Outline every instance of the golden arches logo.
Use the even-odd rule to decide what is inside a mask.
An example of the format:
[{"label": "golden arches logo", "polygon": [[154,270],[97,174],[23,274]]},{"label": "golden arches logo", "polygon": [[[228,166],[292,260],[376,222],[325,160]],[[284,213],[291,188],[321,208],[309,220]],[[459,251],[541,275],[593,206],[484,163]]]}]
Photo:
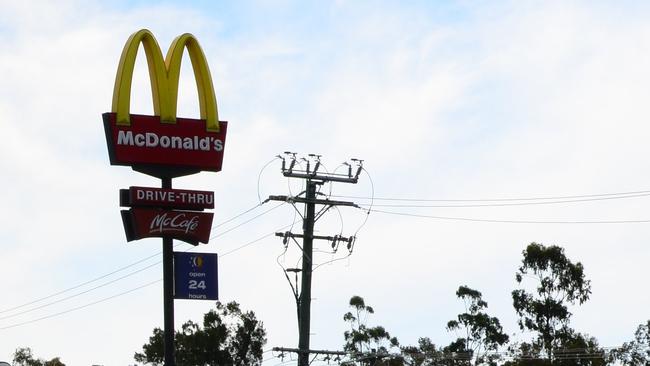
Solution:
[{"label": "golden arches logo", "polygon": [[130,126],[130,101],[131,87],[135,62],[139,47],[142,42],[147,61],[152,92],[154,113],[164,123],[176,123],[177,102],[181,61],[184,49],[188,50],[196,82],[199,99],[200,113],[200,118],[206,121],[206,130],[210,132],[219,132],[220,127],[215,93],[208,65],[204,54],[197,40],[192,34],[186,33],[176,38],[170,46],[164,60],[161,50],[153,34],[149,30],[143,29],[130,36],[125,45],[121,55],[114,87],[112,106],[112,112],[116,114],[116,125],[121,126]]}]

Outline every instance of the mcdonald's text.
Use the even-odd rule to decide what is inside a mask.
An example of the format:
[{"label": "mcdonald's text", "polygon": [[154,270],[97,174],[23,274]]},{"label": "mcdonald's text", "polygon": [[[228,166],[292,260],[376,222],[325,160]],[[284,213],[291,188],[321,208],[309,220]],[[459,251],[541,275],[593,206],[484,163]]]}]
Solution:
[{"label": "mcdonald's text", "polygon": [[223,151],[223,141],[212,137],[206,137],[199,139],[198,135],[192,138],[188,137],[172,136],[159,136],[155,133],[150,132],[143,134],[135,134],[131,131],[126,131],[118,130],[117,145],[123,145],[143,147],[153,148],[158,147],[165,148],[189,150],[196,150],[209,151],[211,148],[215,151]]}]

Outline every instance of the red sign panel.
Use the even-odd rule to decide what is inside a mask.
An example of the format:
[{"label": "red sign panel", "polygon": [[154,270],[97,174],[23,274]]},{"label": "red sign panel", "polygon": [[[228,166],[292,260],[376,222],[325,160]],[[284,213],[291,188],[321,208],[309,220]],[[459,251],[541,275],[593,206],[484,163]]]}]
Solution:
[{"label": "red sign panel", "polygon": [[214,193],[209,191],[184,190],[143,187],[130,187],[128,190],[124,189],[120,190],[120,205],[128,207],[155,207],[175,209],[197,210],[214,209]]},{"label": "red sign panel", "polygon": [[158,177],[173,177],[197,173],[201,171],[212,171],[216,172],[221,170],[225,145],[227,122],[219,122],[219,132],[207,132],[205,120],[182,118],[177,118],[175,123],[162,123],[159,116],[130,115],[130,126],[117,125],[115,113],[104,113],[103,118],[111,165],[122,165],[131,166],[135,170]]},{"label": "red sign panel", "polygon": [[129,241],[152,237],[167,237],[184,241],[194,245],[200,243],[208,243],[212,226],[213,213],[210,213],[138,208],[133,208],[129,210],[122,210],[121,213],[127,239]]}]

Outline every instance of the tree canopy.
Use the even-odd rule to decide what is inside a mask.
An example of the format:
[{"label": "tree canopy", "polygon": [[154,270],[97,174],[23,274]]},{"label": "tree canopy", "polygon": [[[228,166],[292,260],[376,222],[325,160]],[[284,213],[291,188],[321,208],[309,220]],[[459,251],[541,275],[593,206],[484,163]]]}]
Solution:
[{"label": "tree canopy", "polygon": [[513,304],[515,311],[520,318],[518,322],[520,329],[534,332],[538,335],[534,341],[534,348],[546,354],[549,360],[552,356],[553,349],[558,348],[569,340],[573,333],[569,326],[569,321],[572,314],[568,308],[569,304],[581,304],[588,300],[591,293],[590,281],[585,278],[584,269],[580,262],[574,263],[566,257],[563,248],[556,246],[546,246],[536,243],[531,243],[523,252],[522,264],[517,271],[515,278],[518,284],[523,285],[526,278],[534,281],[534,291],[530,292],[522,288],[512,291]]},{"label": "tree canopy", "polygon": [[488,305],[481,292],[467,286],[460,286],[455,294],[463,303],[466,310],[447,322],[447,331],[456,333],[457,338],[445,347],[435,345],[429,337],[419,337],[417,345],[402,345],[396,354],[393,348],[399,344],[382,326],[367,327],[366,321],[369,314],[374,314],[374,309],[366,304],[361,296],[354,296],[350,301],[351,310],[344,315],[344,319],[351,327],[344,334],[346,351],[350,352],[351,363],[358,365],[423,366],[468,366],[472,365],[533,366],[603,366],[607,365],[650,366],[650,320],[638,326],[632,340],[615,349],[601,347],[595,338],[572,328],[570,322],[573,309],[587,301],[591,294],[591,283],[586,277],[583,265],[568,258],[562,247],[531,243],[522,253],[522,262],[515,275],[516,288],[512,293],[513,307],[518,318],[519,334],[512,333],[522,340],[511,342],[510,337],[501,325],[499,319],[488,314],[487,309]]},{"label": "tree canopy", "polygon": [[447,323],[447,329],[450,331],[457,331],[463,334],[443,350],[448,353],[464,354],[467,359],[474,358],[475,364],[495,361],[496,358],[487,354],[488,351],[495,352],[503,345],[507,343],[510,338],[504,332],[499,320],[495,317],[489,316],[485,311],[488,305],[482,298],[482,293],[466,286],[460,286],[456,292],[456,296],[464,302],[465,308],[465,312],[458,315],[456,320],[452,320]]},{"label": "tree canopy", "polygon": [[[391,336],[383,326],[368,327],[367,323],[367,319],[369,315],[374,313],[374,309],[370,306],[365,304],[364,298],[357,296],[353,296],[350,300],[349,304],[352,310],[346,313],[343,318],[350,325],[350,330],[344,332],[344,340],[345,338],[344,350],[350,353],[352,359],[357,361],[363,364],[374,365],[388,353],[389,348],[400,346],[397,338]],[[383,364],[388,365],[388,363]]]},{"label": "tree canopy", "polygon": [[[211,310],[203,316],[203,326],[188,320],[175,335],[176,358],[177,364],[187,366],[214,366],[218,365],[241,366],[248,366],[261,365],[263,348],[266,342],[266,332],[261,321],[258,320],[252,311],[245,312],[241,310],[239,304],[235,302],[224,304],[217,302],[216,309]],[[156,327],[147,344],[143,345],[143,351],[134,355],[134,360],[145,364],[162,365],[164,360],[164,331]]]},{"label": "tree canopy", "polygon": [[15,351],[13,359],[14,366],[65,366],[65,365],[58,356],[50,360],[46,360],[35,358],[30,347],[25,347],[23,348],[19,348]]},{"label": "tree canopy", "polygon": [[620,347],[616,349],[612,352],[612,360],[617,361],[627,366],[646,366],[650,365],[650,319],[645,323],[639,325],[634,335],[634,339],[630,342],[626,342]]}]

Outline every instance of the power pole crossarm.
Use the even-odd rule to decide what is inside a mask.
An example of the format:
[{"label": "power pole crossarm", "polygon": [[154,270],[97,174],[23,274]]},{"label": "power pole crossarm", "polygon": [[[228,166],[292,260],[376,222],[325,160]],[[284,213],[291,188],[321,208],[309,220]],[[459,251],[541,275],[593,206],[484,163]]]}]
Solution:
[{"label": "power pole crossarm", "polygon": [[[353,237],[331,236],[330,236],[313,235],[312,238],[315,239],[319,240],[336,241],[348,242],[354,240]],[[304,234],[296,234],[288,232],[283,233],[281,232],[277,232],[276,231],[275,236],[279,237],[283,237],[304,238]]]},{"label": "power pole crossarm", "polygon": [[343,175],[328,175],[325,179],[323,176],[315,174],[305,173],[286,172],[282,174],[286,177],[307,179],[320,180],[326,179],[328,181],[347,183],[358,183],[358,177],[350,177]]},{"label": "power pole crossarm", "polygon": [[275,347],[271,349],[276,352],[282,352],[303,353],[308,352],[312,354],[330,355],[334,355],[345,356],[349,353],[341,351],[318,350],[306,350],[306,351],[294,348],[276,347]]},{"label": "power pole crossarm", "polygon": [[359,208],[359,206],[353,202],[332,200],[326,199],[319,199],[315,198],[311,199],[307,198],[293,196],[277,195],[270,195],[268,200],[274,201],[278,201],[294,203],[309,203],[322,205],[335,206],[346,206]]}]

